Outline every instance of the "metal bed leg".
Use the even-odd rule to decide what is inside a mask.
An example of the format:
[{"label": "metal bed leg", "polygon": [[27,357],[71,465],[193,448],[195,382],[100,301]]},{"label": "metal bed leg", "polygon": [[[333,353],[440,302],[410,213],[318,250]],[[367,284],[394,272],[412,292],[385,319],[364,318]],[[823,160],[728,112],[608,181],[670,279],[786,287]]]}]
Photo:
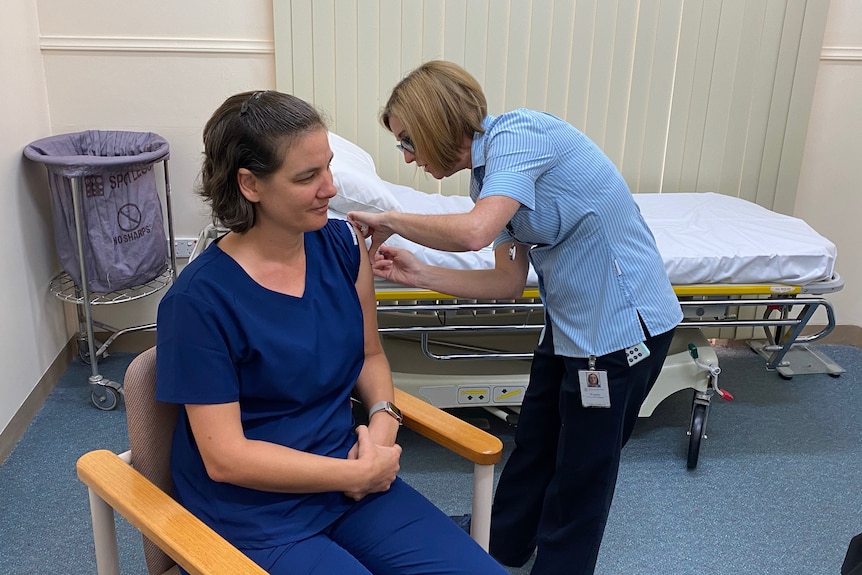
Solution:
[{"label": "metal bed leg", "polygon": [[488,465],[474,464],[473,487],[472,514],[470,533],[471,537],[487,552],[489,546],[490,527],[494,472],[494,465]]}]

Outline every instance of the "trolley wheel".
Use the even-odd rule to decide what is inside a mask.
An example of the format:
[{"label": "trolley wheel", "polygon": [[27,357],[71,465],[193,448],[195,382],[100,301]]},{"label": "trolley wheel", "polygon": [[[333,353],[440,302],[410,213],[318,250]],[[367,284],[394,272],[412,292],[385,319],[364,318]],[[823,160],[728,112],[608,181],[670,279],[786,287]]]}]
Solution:
[{"label": "trolley wheel", "polygon": [[[87,365],[91,365],[91,361],[90,357],[89,348],[85,340],[82,345],[79,341],[78,350],[78,355],[82,362]],[[95,342],[95,346],[98,350],[104,343],[97,341]],[[104,359],[108,357],[108,353],[106,352],[101,355],[100,359]]]},{"label": "trolley wheel", "polygon": [[706,420],[707,406],[701,404],[697,404],[693,406],[689,443],[687,457],[687,469],[693,469],[697,467],[698,460],[701,442],[704,432],[704,428]]},{"label": "trolley wheel", "polygon": [[104,411],[109,411],[114,409],[118,406],[120,397],[120,392],[113,387],[107,386],[102,386],[102,391],[104,392],[104,396],[100,397],[96,390],[92,390],[91,395],[91,400],[95,407]]},{"label": "trolley wheel", "polygon": [[87,347],[78,344],[78,355],[82,362],[87,365],[91,364],[89,351]]}]

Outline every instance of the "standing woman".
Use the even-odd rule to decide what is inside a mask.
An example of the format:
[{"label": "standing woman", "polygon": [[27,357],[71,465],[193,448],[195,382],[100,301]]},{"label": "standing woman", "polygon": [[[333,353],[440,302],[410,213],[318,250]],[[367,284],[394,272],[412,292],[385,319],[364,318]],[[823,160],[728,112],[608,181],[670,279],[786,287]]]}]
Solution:
[{"label": "standing woman", "polygon": [[[371,266],[364,246],[349,222],[327,219],[327,205],[336,192],[329,167],[332,157],[325,124],[313,107],[300,99],[274,91],[237,94],[227,99],[205,125],[201,194],[211,208],[215,219],[230,230],[190,263],[159,304],[157,339],[157,400],[181,405],[170,455],[175,495],[189,510],[272,574],[364,575],[452,573],[505,575],[505,571],[449,518],[397,477],[401,449],[395,442],[401,416],[393,406],[392,376],[378,337]],[[369,425],[354,427],[350,397],[354,392],[369,409]]]},{"label": "standing woman", "polygon": [[[368,228],[376,276],[469,299],[507,299],[521,296],[531,262],[537,273],[547,321],[533,359],[529,385],[521,409],[514,450],[504,468],[495,494],[491,530],[490,553],[505,565],[522,566],[537,548],[533,575],[593,574],[616,482],[621,449],[630,437],[641,405],[658,376],[682,313],[652,236],[622,176],[609,159],[593,142],[571,125],[547,113],[518,109],[495,117],[488,115],[485,97],[477,81],[462,68],[446,61],[431,61],[415,69],[395,87],[381,115],[382,124],[394,135],[405,158],[438,179],[471,168],[470,196],[476,204],[468,214],[420,215],[395,212],[349,214],[352,220]],[[486,270],[454,270],[422,264],[408,252],[381,245],[393,233],[428,247],[451,251],[476,250],[493,243],[496,267]],[[588,380],[598,378],[598,385],[587,388]]]}]

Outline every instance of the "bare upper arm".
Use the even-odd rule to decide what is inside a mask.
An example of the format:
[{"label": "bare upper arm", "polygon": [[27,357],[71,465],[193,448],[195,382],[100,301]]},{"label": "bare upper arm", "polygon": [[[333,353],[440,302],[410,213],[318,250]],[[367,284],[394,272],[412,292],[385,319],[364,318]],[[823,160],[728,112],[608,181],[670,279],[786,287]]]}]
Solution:
[{"label": "bare upper arm", "polygon": [[[365,342],[365,349],[366,355],[382,350],[378,334],[377,313],[377,305],[374,287],[374,278],[368,252],[362,242],[359,246],[360,258],[359,270],[355,284],[362,311]],[[362,237],[357,230],[358,238]]]},{"label": "bare upper arm", "polygon": [[242,428],[239,402],[219,404],[189,404],[184,406],[194,438],[208,472],[211,476],[218,475],[217,470],[234,460],[234,454],[243,449],[246,439]]}]

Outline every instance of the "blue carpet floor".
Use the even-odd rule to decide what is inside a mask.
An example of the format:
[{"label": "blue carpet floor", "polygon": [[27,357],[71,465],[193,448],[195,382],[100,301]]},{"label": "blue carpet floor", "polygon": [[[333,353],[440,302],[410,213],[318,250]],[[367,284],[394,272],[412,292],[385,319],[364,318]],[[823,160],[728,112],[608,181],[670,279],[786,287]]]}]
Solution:
[{"label": "blue carpet floor", "polygon": [[[736,397],[733,403],[714,398],[697,469],[687,471],[685,462],[691,391],[682,391],[662,402],[651,417],[640,421],[623,456],[617,491],[596,572],[601,574],[680,575],[822,575],[838,573],[850,538],[862,530],[862,349],[825,345],[817,347],[849,371],[837,378],[821,375],[801,375],[788,382],[765,370],[763,360],[745,347],[718,347],[722,385]],[[86,489],[76,480],[74,464],[82,453],[99,447],[122,452],[127,446],[124,408],[102,413],[90,404],[86,364],[72,364],[0,471],[0,574],[95,574]],[[402,476],[450,515],[467,512],[470,499],[471,465],[406,430],[402,434]],[[122,573],[129,575],[145,574],[139,534],[119,520]],[[120,381],[131,354],[113,353],[100,364],[101,373],[111,380]],[[502,422],[479,411],[463,411],[469,419],[484,418],[510,451],[513,430]],[[529,567],[511,570],[512,575],[528,574]]]}]

